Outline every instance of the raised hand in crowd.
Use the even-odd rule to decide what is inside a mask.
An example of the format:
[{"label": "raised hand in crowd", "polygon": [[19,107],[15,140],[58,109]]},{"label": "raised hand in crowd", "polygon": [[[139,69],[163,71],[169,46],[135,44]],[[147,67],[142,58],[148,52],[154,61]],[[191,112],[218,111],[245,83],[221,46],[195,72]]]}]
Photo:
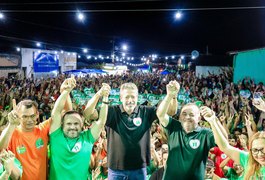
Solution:
[{"label": "raised hand in crowd", "polygon": [[250,137],[255,133],[257,132],[257,127],[255,122],[254,121],[253,115],[249,112],[248,111],[245,115],[245,124],[247,129],[248,137]]},{"label": "raised hand in crowd", "polygon": [[260,99],[262,98],[256,99],[254,98],[252,101],[253,106],[254,106],[261,111],[265,112],[265,104],[264,100]]},{"label": "raised hand in crowd", "polygon": [[10,151],[2,150],[0,154],[1,163],[3,167],[3,171],[0,176],[0,180],[6,180],[10,179],[14,180],[16,179],[20,179],[21,177],[22,171],[21,173],[19,169],[15,164],[15,155]]},{"label": "raised hand in crowd", "polygon": [[13,109],[8,115],[8,120],[10,124],[10,125],[14,125],[18,126],[20,123],[18,115],[19,111],[18,113],[18,108],[16,104],[16,100],[14,98],[13,100]]}]

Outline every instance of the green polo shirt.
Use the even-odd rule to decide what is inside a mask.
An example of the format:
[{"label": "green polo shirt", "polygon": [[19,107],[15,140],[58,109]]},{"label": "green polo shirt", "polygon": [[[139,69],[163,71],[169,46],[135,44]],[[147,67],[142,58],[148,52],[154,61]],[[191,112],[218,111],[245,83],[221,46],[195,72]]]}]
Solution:
[{"label": "green polo shirt", "polygon": [[127,114],[123,108],[121,104],[116,106],[109,106],[108,111],[108,115],[106,125],[106,129],[108,141],[107,145],[108,147],[108,167],[114,170],[133,170],[143,168],[150,164],[150,128],[154,120],[157,119],[156,112],[156,108],[147,106],[137,106],[132,114]]},{"label": "green polo shirt", "polygon": [[168,141],[169,153],[164,175],[162,180],[186,180],[191,179],[202,180],[204,179],[206,163],[208,157],[208,153],[211,148],[215,146],[214,136],[211,130],[207,128],[197,127],[194,131],[187,134],[183,129],[180,122],[176,120],[170,118],[169,123],[165,128],[168,134]]}]

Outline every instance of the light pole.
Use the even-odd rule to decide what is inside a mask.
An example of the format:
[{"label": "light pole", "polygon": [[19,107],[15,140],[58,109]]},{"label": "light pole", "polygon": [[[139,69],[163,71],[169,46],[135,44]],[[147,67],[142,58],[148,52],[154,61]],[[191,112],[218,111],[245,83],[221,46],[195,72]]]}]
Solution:
[{"label": "light pole", "polygon": [[110,41],[112,44],[112,54],[111,52],[112,56],[112,62],[115,66],[115,53],[118,52],[124,54],[125,54],[124,51],[125,53],[128,49],[128,46],[125,44],[124,44],[121,46],[120,47],[116,46],[115,45],[115,39],[113,38],[114,39]]},{"label": "light pole", "polygon": [[115,43],[114,38],[112,41],[111,39],[112,47],[112,56],[111,54],[112,60],[112,62],[115,66]]}]

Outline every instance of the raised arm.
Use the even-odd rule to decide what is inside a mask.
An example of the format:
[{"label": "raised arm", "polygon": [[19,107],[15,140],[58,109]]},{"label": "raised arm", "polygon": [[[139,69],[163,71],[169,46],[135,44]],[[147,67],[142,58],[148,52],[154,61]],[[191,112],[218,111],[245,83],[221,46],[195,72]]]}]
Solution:
[{"label": "raised arm", "polygon": [[201,107],[201,113],[205,120],[209,122],[210,124],[214,135],[215,141],[218,146],[221,150],[222,151],[237,163],[239,164],[240,162],[240,150],[236,148],[231,146],[228,141],[223,134],[218,125],[216,120],[215,113],[209,108],[205,106]]},{"label": "raised arm", "polygon": [[[88,101],[88,102],[85,108],[84,112],[84,116],[87,120],[88,118],[89,120],[92,115],[94,116],[98,116],[98,115],[95,108],[96,108],[96,106],[100,98],[101,96],[102,98],[102,88]],[[108,84],[104,83],[102,83],[102,87],[106,86],[108,86]],[[97,117],[94,118],[97,119]]]},{"label": "raised arm", "polygon": [[[73,110],[72,103],[70,96],[70,94],[67,98],[64,108],[63,112],[64,111],[66,112],[72,110]],[[65,90],[63,89],[67,86],[62,86],[62,84],[60,88],[60,93],[61,93]]]},{"label": "raised arm", "polygon": [[[167,83],[166,90],[167,88],[167,94],[163,100],[160,104],[158,108],[156,113],[160,123],[165,127],[168,125],[169,121],[169,116],[167,114],[169,107],[170,103],[174,97],[175,99],[177,95],[180,87],[179,83],[176,81],[170,81],[168,85]],[[177,101],[176,98],[175,101]]]},{"label": "raised arm", "polygon": [[249,139],[253,134],[255,134],[257,131],[257,127],[255,121],[254,123],[253,115],[250,113],[246,113],[245,116],[246,123],[245,123]]},{"label": "raised arm", "polygon": [[167,113],[169,116],[173,116],[177,113],[177,109],[178,105],[177,97],[173,97],[170,103],[170,105],[168,109]]},{"label": "raised arm", "polygon": [[76,82],[73,76],[72,77],[65,80],[61,86],[63,86],[63,91],[59,97],[56,101],[54,107],[52,111],[52,116],[51,114],[52,120],[50,130],[50,134],[62,126],[61,125],[62,112],[65,106],[65,104],[70,93],[72,89],[76,86]]},{"label": "raised arm", "polygon": [[104,127],[107,119],[108,107],[109,102],[108,98],[110,91],[110,86],[108,84],[104,84],[102,88],[102,92],[103,96],[101,108],[99,114],[99,119],[93,123],[91,129],[91,133],[94,138],[94,139],[98,139],[100,135],[100,134]]},{"label": "raised arm", "polygon": [[7,148],[10,141],[13,133],[17,126],[20,124],[18,114],[18,109],[16,105],[16,101],[17,100],[13,99],[13,109],[8,115],[8,119],[9,123],[8,125],[3,131],[0,137],[0,150],[5,149]]}]

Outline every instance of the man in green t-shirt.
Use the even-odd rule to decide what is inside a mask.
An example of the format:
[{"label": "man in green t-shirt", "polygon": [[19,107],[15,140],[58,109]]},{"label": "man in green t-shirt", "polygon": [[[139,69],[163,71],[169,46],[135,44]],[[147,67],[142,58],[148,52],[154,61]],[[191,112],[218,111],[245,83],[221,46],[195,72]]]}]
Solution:
[{"label": "man in green t-shirt", "polygon": [[[83,118],[78,112],[74,111],[67,111],[62,117],[62,111],[64,107],[67,98],[68,98],[71,91],[75,86],[76,82],[73,76],[67,79],[63,82],[62,87],[63,91],[57,100],[55,104],[54,108],[52,112],[52,120],[50,131],[50,150],[51,154],[50,167],[50,180],[72,180],[76,179],[83,180],[87,180],[88,176],[90,160],[92,149],[94,143],[98,138],[105,124],[107,116],[108,104],[103,102],[100,112],[98,121],[92,124],[92,127],[88,130],[82,132],[83,122]],[[110,91],[110,87],[106,84],[104,84],[100,91],[102,91],[103,99],[106,103],[108,100],[108,96]]]},{"label": "man in green t-shirt", "polygon": [[[180,86],[177,81],[170,81],[166,88],[167,88],[167,94],[159,106],[157,110],[157,116],[162,126],[166,129],[168,136],[168,148],[169,152],[164,174],[163,179],[166,180],[175,180],[173,179],[183,180],[190,179],[203,180],[204,178],[206,163],[208,157],[208,153],[211,148],[215,146],[215,142],[213,134],[211,129],[200,127],[198,124],[201,118],[200,114],[200,110],[195,104],[191,103],[186,105],[182,107],[180,114],[179,120],[174,120],[167,115],[167,113],[171,100],[177,96]],[[225,131],[223,128],[223,134]],[[210,109],[207,110],[211,111]]]}]

